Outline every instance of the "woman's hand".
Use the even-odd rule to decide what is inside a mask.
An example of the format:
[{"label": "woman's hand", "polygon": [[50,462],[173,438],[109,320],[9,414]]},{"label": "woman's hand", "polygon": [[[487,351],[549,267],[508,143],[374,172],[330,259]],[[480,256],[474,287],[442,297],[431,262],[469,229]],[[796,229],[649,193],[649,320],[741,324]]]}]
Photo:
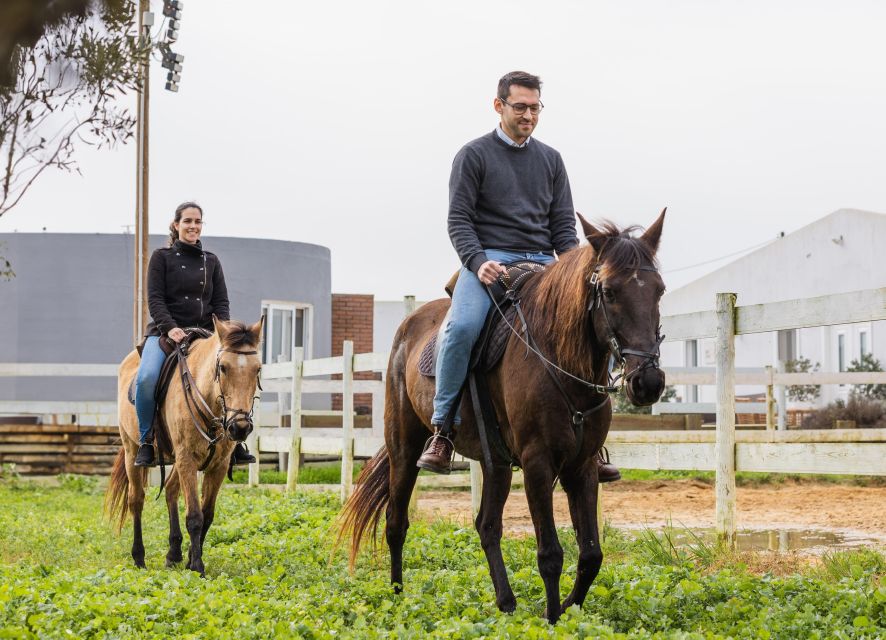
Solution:
[{"label": "woman's hand", "polygon": [[180,328],[177,327],[168,332],[168,337],[176,343],[180,343],[182,339],[185,339],[186,333]]}]

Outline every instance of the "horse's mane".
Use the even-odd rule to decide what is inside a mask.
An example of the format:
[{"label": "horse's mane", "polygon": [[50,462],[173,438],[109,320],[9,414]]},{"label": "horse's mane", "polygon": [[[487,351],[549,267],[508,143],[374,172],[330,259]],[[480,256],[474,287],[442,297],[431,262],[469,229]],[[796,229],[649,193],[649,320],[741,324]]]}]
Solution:
[{"label": "horse's mane", "polygon": [[545,355],[570,373],[592,381],[595,376],[593,357],[602,355],[594,352],[594,335],[587,315],[593,292],[589,279],[602,258],[599,276],[603,281],[616,277],[619,273],[646,265],[657,266],[654,249],[641,239],[631,235],[641,227],[631,226],[621,229],[611,221],[604,221],[597,226],[600,233],[594,236],[594,244],[600,248],[599,253],[590,244],[567,252],[560,256],[558,262],[548,267],[545,272],[530,280],[524,292],[524,309],[529,330],[537,341],[547,336],[548,346],[553,348],[553,353]]},{"label": "horse's mane", "polygon": [[250,331],[251,326],[243,322],[236,320],[226,321],[226,327],[228,331],[221,343],[222,347],[230,348],[251,347],[257,347],[260,339],[260,335],[255,335]]}]

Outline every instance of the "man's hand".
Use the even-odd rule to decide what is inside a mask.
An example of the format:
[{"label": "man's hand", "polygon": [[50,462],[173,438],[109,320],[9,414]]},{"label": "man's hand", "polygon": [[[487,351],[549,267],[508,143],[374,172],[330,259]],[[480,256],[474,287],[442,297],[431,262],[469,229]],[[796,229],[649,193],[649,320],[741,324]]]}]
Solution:
[{"label": "man's hand", "polygon": [[506,273],[505,267],[501,264],[493,260],[489,260],[481,265],[478,271],[478,277],[481,282],[486,285],[491,285],[500,273]]},{"label": "man's hand", "polygon": [[182,339],[184,339],[186,335],[185,331],[180,328],[176,327],[168,332],[168,337],[176,343],[180,343]]}]

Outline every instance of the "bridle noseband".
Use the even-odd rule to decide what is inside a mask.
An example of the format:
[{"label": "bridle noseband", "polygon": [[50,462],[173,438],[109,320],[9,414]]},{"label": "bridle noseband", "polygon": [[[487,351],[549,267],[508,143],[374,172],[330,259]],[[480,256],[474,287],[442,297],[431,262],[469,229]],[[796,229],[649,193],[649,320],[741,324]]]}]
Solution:
[{"label": "bridle noseband", "polygon": [[[225,433],[230,437],[230,428],[240,420],[245,420],[249,426],[249,431],[252,431],[255,400],[256,401],[259,395],[254,396],[252,405],[249,410],[235,408],[231,409],[227,407],[224,393],[221,386],[221,365],[220,358],[222,352],[247,356],[259,354],[257,350],[247,351],[238,351],[221,347],[217,351],[214,379],[219,388],[219,394],[218,399],[221,405],[223,412],[220,420],[214,416],[214,422],[219,423]],[[260,376],[257,381],[257,388],[262,391]]]}]

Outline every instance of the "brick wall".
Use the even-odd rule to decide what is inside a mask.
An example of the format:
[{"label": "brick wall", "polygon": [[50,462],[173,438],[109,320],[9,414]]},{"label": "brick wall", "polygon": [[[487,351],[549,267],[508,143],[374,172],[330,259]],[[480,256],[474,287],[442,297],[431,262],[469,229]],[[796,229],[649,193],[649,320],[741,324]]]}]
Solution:
[{"label": "brick wall", "polygon": [[[332,318],[331,351],[332,356],[342,355],[343,341],[348,340],[354,341],[354,353],[365,353],[373,351],[373,330],[374,296],[362,294],[332,294],[331,314]],[[371,394],[355,394],[354,402],[355,410],[358,414],[371,414]],[[372,372],[360,372],[355,374],[355,379],[370,380],[381,378]],[[342,394],[334,394],[332,398],[332,408],[339,411],[342,407]],[[342,376],[332,376],[337,380]]]}]

